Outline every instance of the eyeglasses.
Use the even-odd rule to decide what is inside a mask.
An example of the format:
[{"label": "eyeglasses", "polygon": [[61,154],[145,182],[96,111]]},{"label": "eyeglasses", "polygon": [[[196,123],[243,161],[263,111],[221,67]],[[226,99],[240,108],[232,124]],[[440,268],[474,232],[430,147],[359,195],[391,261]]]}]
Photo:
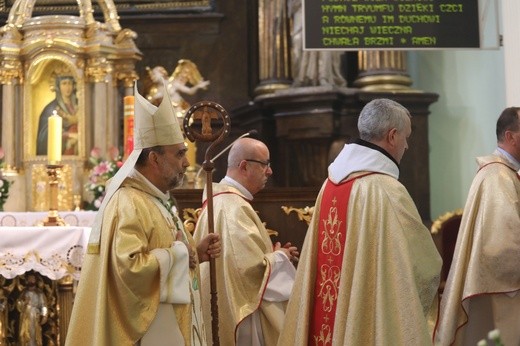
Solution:
[{"label": "eyeglasses", "polygon": [[253,162],[261,164],[261,165],[267,167],[265,168],[269,168],[271,164],[270,160],[264,161],[257,160],[251,159],[245,159],[245,161],[249,162]]}]

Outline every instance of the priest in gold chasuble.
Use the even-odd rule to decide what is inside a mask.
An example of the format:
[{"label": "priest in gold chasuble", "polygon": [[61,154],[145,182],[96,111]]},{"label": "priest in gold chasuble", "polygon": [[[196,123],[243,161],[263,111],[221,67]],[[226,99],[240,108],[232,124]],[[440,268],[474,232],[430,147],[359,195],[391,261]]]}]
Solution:
[{"label": "priest in gold chasuble", "polygon": [[440,319],[436,332],[436,341],[438,345],[476,345],[479,340],[486,339],[489,331],[499,329],[503,345],[520,345],[520,178],[518,174],[520,167],[520,107],[511,107],[504,110],[498,120],[496,128],[498,147],[492,155],[477,158],[478,171],[472,183],[465,206],[452,262],[442,299]]},{"label": "priest in gold chasuble", "polygon": [[188,164],[184,139],[170,101],[167,95],[159,107],[153,106],[135,90],[135,109],[134,150],[108,186],[106,195],[94,222],[74,304],[66,341],[66,345],[105,346],[126,345],[206,345],[205,333],[200,301],[200,282],[198,262],[208,260],[210,255],[217,256],[220,250],[217,234],[204,239],[197,245],[179,222],[178,216],[169,203],[169,190],[181,183]]},{"label": "priest in gold chasuble", "polygon": [[428,230],[423,224],[410,195],[398,180],[400,160],[408,146],[407,139],[411,133],[410,113],[398,103],[385,99],[376,99],[367,104],[360,114],[358,125],[361,139],[346,145],[329,168],[329,174],[318,196],[310,226],[307,233],[298,267],[293,291],[287,308],[285,321],[278,345],[432,345],[432,334],[438,303],[437,295],[442,261]]},{"label": "priest in gold chasuble", "polygon": [[[219,313],[219,333],[221,345],[258,346],[276,344],[283,322],[285,308],[293,285],[295,269],[290,260],[297,255],[296,248],[288,245],[282,248],[278,242],[274,246],[262,221],[251,205],[254,194],[263,189],[268,178],[272,173],[270,166],[268,149],[262,142],[249,138],[242,138],[235,142],[229,154],[226,177],[218,183],[213,184],[213,202],[215,229],[221,236],[223,254],[216,261],[218,307]],[[201,267],[204,315],[206,320],[210,317],[209,267],[205,262]],[[205,204],[196,227],[194,239],[202,239],[208,232],[207,210]],[[208,341],[212,339],[210,330],[206,327]],[[205,190],[203,200],[207,200]]]}]

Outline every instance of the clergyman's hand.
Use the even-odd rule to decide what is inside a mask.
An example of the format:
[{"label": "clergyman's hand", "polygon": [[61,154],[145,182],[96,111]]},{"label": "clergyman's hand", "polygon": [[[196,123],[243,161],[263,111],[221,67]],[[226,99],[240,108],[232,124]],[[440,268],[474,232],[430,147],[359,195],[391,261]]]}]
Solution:
[{"label": "clergyman's hand", "polygon": [[280,242],[276,242],[274,246],[274,251],[280,250],[280,251],[284,252],[291,262],[298,262],[299,258],[299,253],[296,246],[291,246],[293,245],[289,242],[288,242],[282,247]]},{"label": "clergyman's hand", "polygon": [[189,256],[189,265],[190,269],[195,269],[197,265],[196,256],[195,258],[196,254],[195,252],[184,239],[183,234],[182,232],[178,231],[176,235],[176,241],[179,241],[184,243],[188,250]]},{"label": "clergyman's hand", "polygon": [[216,258],[220,257],[221,251],[220,235],[216,233],[210,233],[205,237],[201,240],[197,246],[197,251],[200,264],[201,263],[207,261],[211,258]]}]

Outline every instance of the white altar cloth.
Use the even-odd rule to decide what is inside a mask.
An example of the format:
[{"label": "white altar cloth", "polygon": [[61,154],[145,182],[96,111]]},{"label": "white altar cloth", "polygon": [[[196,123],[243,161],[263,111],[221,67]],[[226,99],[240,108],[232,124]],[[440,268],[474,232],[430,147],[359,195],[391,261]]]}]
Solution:
[{"label": "white altar cloth", "polygon": [[[47,216],[49,212],[0,212],[0,226],[38,226]],[[58,213],[67,225],[74,226],[91,227],[97,212],[95,211],[59,211]]]},{"label": "white altar cloth", "polygon": [[90,227],[79,227],[63,226],[61,227],[0,227],[0,275],[6,278],[11,279],[30,270],[36,271],[53,280],[57,280],[71,274],[75,280],[79,280],[81,266],[88,242]]}]

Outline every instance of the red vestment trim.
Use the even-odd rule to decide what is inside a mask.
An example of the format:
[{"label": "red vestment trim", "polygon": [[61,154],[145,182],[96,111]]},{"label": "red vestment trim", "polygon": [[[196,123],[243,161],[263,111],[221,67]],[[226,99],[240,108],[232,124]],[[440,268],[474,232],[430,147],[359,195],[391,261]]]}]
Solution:
[{"label": "red vestment trim", "polygon": [[[214,198],[220,195],[227,194],[235,194],[240,197],[249,202],[250,204],[251,202],[251,201],[237,193],[229,191],[224,191],[226,192],[222,192],[214,194],[213,197]],[[207,199],[203,201],[202,209],[204,209],[206,207],[207,203]]]},{"label": "red vestment trim", "polygon": [[314,300],[310,323],[308,345],[331,345],[334,330],[336,306],[337,302],[347,230],[347,213],[350,194],[355,180],[372,173],[368,173],[346,181],[336,185],[328,179],[322,197],[320,209],[317,244],[318,248],[315,285],[314,286]]}]

